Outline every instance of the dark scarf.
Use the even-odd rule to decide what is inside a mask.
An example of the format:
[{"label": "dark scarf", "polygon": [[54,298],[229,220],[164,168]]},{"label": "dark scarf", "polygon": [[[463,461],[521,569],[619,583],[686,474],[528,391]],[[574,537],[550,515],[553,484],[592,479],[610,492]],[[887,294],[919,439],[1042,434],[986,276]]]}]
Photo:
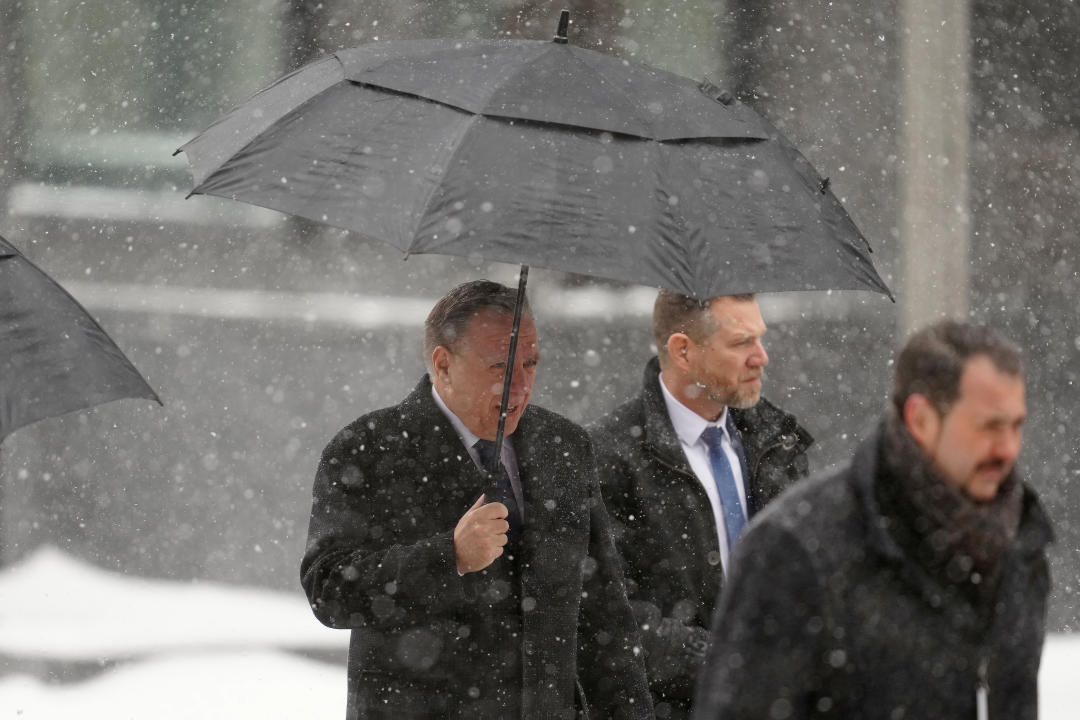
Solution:
[{"label": "dark scarf", "polygon": [[931,573],[958,587],[974,604],[984,606],[994,597],[1007,554],[1018,533],[1024,491],[1014,469],[1003,481],[995,498],[987,502],[976,502],[960,489],[949,483],[911,436],[895,412],[889,412],[883,424],[876,488],[876,494],[883,515],[890,519],[890,531],[899,544]]}]

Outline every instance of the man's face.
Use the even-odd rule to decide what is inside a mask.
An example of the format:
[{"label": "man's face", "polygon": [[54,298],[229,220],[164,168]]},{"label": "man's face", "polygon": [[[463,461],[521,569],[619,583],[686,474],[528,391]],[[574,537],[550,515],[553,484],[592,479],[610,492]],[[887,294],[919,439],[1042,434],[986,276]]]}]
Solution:
[{"label": "man's face", "polygon": [[1012,469],[1020,452],[1022,439],[1022,425],[1026,417],[1025,388],[1022,377],[1000,372],[987,356],[975,356],[966,363],[961,377],[958,398],[943,416],[930,405],[926,410],[933,415],[912,435],[929,455],[948,480],[976,501],[985,502],[995,497],[1002,482]]},{"label": "man's face", "polygon": [[692,398],[720,407],[747,408],[757,404],[761,394],[763,369],[770,361],[761,341],[766,329],[756,300],[739,300],[728,296],[711,300],[709,311],[713,318],[715,330],[699,344],[691,340],[685,349],[690,383],[684,392]]},{"label": "man's face", "polygon": [[[496,435],[506,362],[512,327],[512,316],[487,309],[478,312],[468,323],[454,353],[441,345],[432,355],[433,381],[441,398],[472,432],[482,439],[494,440]],[[537,330],[531,316],[522,315],[505,428],[506,436],[514,432],[531,396],[539,355]]]}]

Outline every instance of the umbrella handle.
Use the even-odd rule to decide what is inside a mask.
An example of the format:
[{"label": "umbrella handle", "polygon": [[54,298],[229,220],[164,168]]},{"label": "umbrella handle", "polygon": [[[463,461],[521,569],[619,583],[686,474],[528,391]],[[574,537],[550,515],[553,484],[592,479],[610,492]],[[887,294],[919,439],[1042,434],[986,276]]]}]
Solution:
[{"label": "umbrella handle", "polygon": [[501,399],[499,416],[491,463],[488,469],[492,476],[496,478],[500,476],[501,450],[503,442],[507,412],[516,356],[520,324],[523,307],[525,303],[525,294],[529,268],[523,264],[520,269],[518,289],[510,341],[507,358]]}]

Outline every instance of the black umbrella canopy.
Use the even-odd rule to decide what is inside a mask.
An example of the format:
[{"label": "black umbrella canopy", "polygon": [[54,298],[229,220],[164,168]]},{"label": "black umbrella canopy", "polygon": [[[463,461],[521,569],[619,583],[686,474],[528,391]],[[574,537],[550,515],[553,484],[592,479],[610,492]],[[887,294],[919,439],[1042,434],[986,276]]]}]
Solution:
[{"label": "black umbrella canopy", "polygon": [[145,398],[161,403],[156,393],[100,326],[63,288],[27,259],[12,245],[0,236],[0,441],[16,429],[40,420],[123,398]]},{"label": "black umbrella canopy", "polygon": [[435,101],[470,113],[508,120],[527,120],[611,132],[652,140],[723,138],[768,139],[769,131],[756,114],[735,103],[719,104],[699,82],[652,67],[568,44],[527,40],[419,40],[381,43],[337,52],[346,80]]},{"label": "black umbrella canopy", "polygon": [[781,133],[747,106],[707,84],[562,43],[513,40],[461,42],[436,40],[380,43],[343,51],[300,69],[249,100],[181,148],[191,163],[198,193],[218,195],[298,215],[393,244],[404,253],[436,253],[531,265],[669,289],[702,298],[725,294],[794,290],[861,289],[892,295],[870,262],[868,244],[821,176]]},{"label": "black umbrella canopy", "polygon": [[[713,85],[569,45],[565,36],[569,12],[563,11],[555,41],[419,41],[380,43],[345,50],[301,68],[248,100],[177,151],[187,154],[196,184],[191,194],[215,194],[311,219],[392,244],[403,252],[447,254],[522,265],[520,299],[530,265],[674,290],[701,299],[722,295],[795,290],[861,289],[893,296],[869,260],[869,245],[823,179],[776,127]],[[513,368],[517,319],[507,367]],[[510,381],[507,376],[503,396],[504,417]],[[502,444],[501,421],[495,446]]]}]

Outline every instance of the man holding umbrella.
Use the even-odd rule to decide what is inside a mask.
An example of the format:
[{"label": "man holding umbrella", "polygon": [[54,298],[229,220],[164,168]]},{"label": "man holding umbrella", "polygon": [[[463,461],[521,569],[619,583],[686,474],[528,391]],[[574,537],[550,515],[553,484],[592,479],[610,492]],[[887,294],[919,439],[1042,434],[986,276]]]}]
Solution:
[{"label": "man holding umbrella", "polygon": [[631,602],[642,633],[650,682],[658,718],[684,718],[689,715],[695,678],[704,658],[711,616],[734,545],[746,520],[795,480],[807,474],[806,450],[813,438],[791,416],[760,397],[762,372],[769,359],[761,341],[766,328],[753,295],[721,296],[703,302],[665,289],[659,293],[653,311],[653,335],[660,355],[646,364],[643,392],[592,425],[604,500],[616,525],[616,541],[623,558]]},{"label": "man holding umbrella", "polygon": [[425,324],[425,353],[428,373],[402,404],[367,414],[343,429],[325,449],[316,477],[307,551],[301,567],[302,582],[317,618],[331,627],[351,629],[348,705],[349,718],[458,718],[653,717],[637,637],[599,488],[589,439],[581,427],[529,403],[539,357],[536,327],[525,305],[512,372],[499,477],[491,478],[481,469],[492,465],[516,294],[498,283],[475,281],[456,287],[436,304]]}]

